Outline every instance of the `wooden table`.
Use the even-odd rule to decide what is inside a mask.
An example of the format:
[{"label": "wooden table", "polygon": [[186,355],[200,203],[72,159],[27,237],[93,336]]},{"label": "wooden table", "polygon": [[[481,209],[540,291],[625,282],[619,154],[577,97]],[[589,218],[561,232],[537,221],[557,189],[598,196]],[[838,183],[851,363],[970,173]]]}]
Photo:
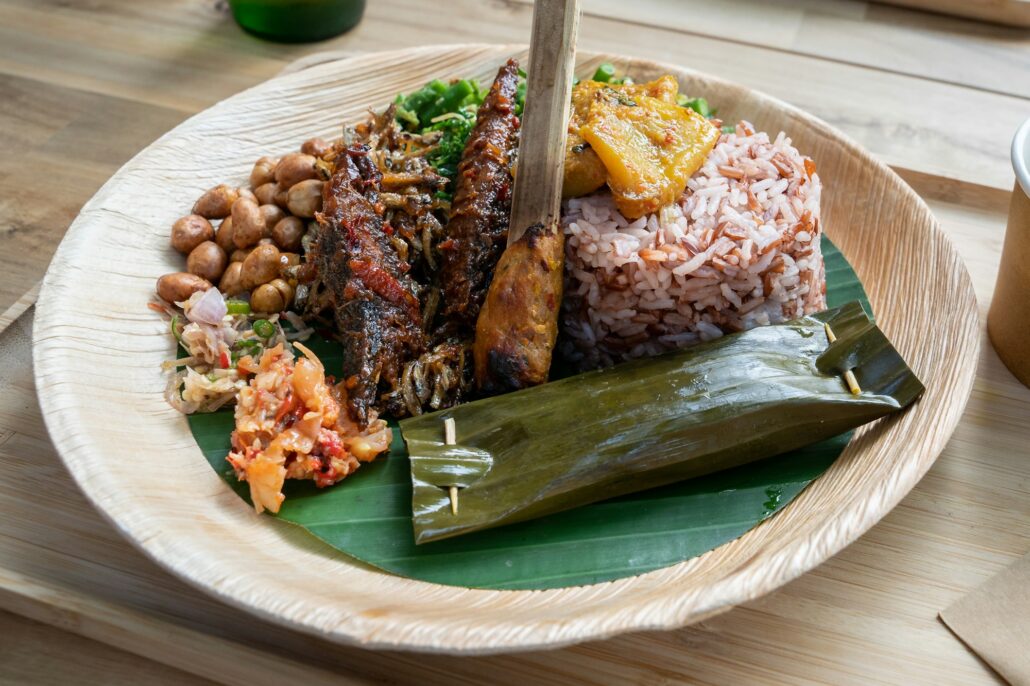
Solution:
[{"label": "wooden table", "polygon": [[[168,575],[131,547],[91,508],[68,477],[42,427],[30,369],[31,310],[0,335],[0,610],[0,683],[272,683],[295,677],[308,683],[362,683],[366,681],[604,683],[995,683],[998,679],[936,620],[937,612],[1030,549],[1030,391],[1013,380],[985,340],[975,389],[965,417],[938,463],[899,507],[849,549],[772,595],[681,631],[627,636],[552,652],[465,659],[371,652],[334,646],[275,627],[214,601]],[[1012,182],[1007,143],[1021,119],[1030,115],[1030,38],[1026,32],[845,0],[788,3],[585,0],[581,45],[688,65],[771,92],[835,124],[899,171],[928,202],[968,263],[984,314],[991,296]],[[190,114],[274,74],[291,61],[320,50],[378,50],[428,43],[523,40],[528,34],[531,0],[450,0],[437,6],[414,0],[371,0],[365,20],[353,33],[317,45],[287,46],[263,43],[238,31],[222,2],[155,0],[141,2],[0,0],[0,255],[0,313],[14,306],[42,275],[54,248],[80,205],[134,152]]]}]

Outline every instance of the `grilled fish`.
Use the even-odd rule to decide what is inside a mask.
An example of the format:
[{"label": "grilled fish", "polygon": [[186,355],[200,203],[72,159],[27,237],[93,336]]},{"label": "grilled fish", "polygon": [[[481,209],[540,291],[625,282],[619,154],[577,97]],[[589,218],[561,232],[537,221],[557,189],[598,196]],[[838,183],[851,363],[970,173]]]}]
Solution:
[{"label": "grilled fish", "polygon": [[505,247],[509,221],[512,183],[511,166],[517,146],[519,120],[515,113],[515,101],[519,78],[517,61],[511,58],[500,70],[487,96],[478,110],[476,123],[469,137],[459,166],[450,217],[445,229],[445,240],[439,245],[442,257],[441,280],[444,298],[444,316],[471,330],[474,326],[495,266]]},{"label": "grilled fish", "polygon": [[328,291],[343,351],[343,378],[351,417],[362,427],[367,424],[369,409],[377,404],[380,394],[392,392],[396,388],[405,363],[421,354],[425,346],[421,312],[416,285],[407,273],[409,266],[399,259],[385,230],[380,199],[381,175],[375,163],[369,158],[367,145],[355,145],[342,151],[336,159],[334,173],[323,189],[323,211],[317,216],[321,231],[315,251],[318,272]]}]

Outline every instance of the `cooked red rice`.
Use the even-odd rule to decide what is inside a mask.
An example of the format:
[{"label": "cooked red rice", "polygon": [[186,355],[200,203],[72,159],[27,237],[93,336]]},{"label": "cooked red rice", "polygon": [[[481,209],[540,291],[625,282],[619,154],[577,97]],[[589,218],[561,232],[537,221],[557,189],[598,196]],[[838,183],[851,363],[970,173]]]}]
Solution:
[{"label": "cooked red rice", "polygon": [[760,325],[784,321],[825,308],[825,276],[820,246],[819,202],[821,186],[812,161],[801,155],[782,131],[772,142],[766,133],[755,132],[748,122],[739,123],[734,134],[724,134],[701,169],[691,178],[680,202],[631,222],[620,214],[607,193],[567,201],[563,215],[567,255],[563,353],[585,368],[658,353]]}]

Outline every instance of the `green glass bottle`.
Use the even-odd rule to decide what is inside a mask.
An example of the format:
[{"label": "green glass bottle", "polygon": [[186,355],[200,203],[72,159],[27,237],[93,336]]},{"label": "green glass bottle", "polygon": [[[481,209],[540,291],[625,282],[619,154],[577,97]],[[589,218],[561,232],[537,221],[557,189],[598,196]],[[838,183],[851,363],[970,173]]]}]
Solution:
[{"label": "green glass bottle", "polygon": [[309,42],[323,40],[340,34],[352,28],[361,20],[365,6],[365,0],[230,0],[229,4],[237,23],[247,31],[262,38],[280,42]]}]

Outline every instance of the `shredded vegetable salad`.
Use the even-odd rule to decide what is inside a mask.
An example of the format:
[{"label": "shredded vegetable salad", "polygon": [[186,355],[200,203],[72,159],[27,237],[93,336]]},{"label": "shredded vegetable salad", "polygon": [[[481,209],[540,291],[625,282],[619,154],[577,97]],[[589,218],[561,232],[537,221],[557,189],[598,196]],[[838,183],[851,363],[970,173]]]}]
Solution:
[{"label": "shredded vegetable salad", "polygon": [[171,334],[175,337],[184,356],[163,363],[164,369],[173,371],[166,389],[166,398],[173,407],[184,414],[214,411],[235,401],[239,392],[246,384],[246,373],[239,368],[239,360],[244,357],[258,358],[268,348],[290,345],[290,340],[304,339],[313,332],[297,317],[289,321],[292,330],[289,334],[281,326],[279,314],[265,318],[252,316],[249,303],[239,300],[226,300],[216,287],[193,294],[188,300],[175,303],[182,312],[163,303],[152,303],[152,308],[168,315]]},{"label": "shredded vegetable salad", "polygon": [[313,353],[300,343],[294,345],[305,355],[294,360],[282,342],[263,351],[259,358],[246,355],[239,360],[238,368],[252,376],[240,391],[235,413],[236,428],[232,435],[232,450],[227,457],[239,480],[249,483],[252,502],[258,514],[266,509],[277,513],[285,497],[282,492],[285,479],[311,479],[320,487],[331,486],[355,471],[361,463],[370,461],[388,449],[392,435],[385,422],[372,411],[365,429],[360,429],[350,420],[345,408],[345,389],[326,376],[323,365]]}]

